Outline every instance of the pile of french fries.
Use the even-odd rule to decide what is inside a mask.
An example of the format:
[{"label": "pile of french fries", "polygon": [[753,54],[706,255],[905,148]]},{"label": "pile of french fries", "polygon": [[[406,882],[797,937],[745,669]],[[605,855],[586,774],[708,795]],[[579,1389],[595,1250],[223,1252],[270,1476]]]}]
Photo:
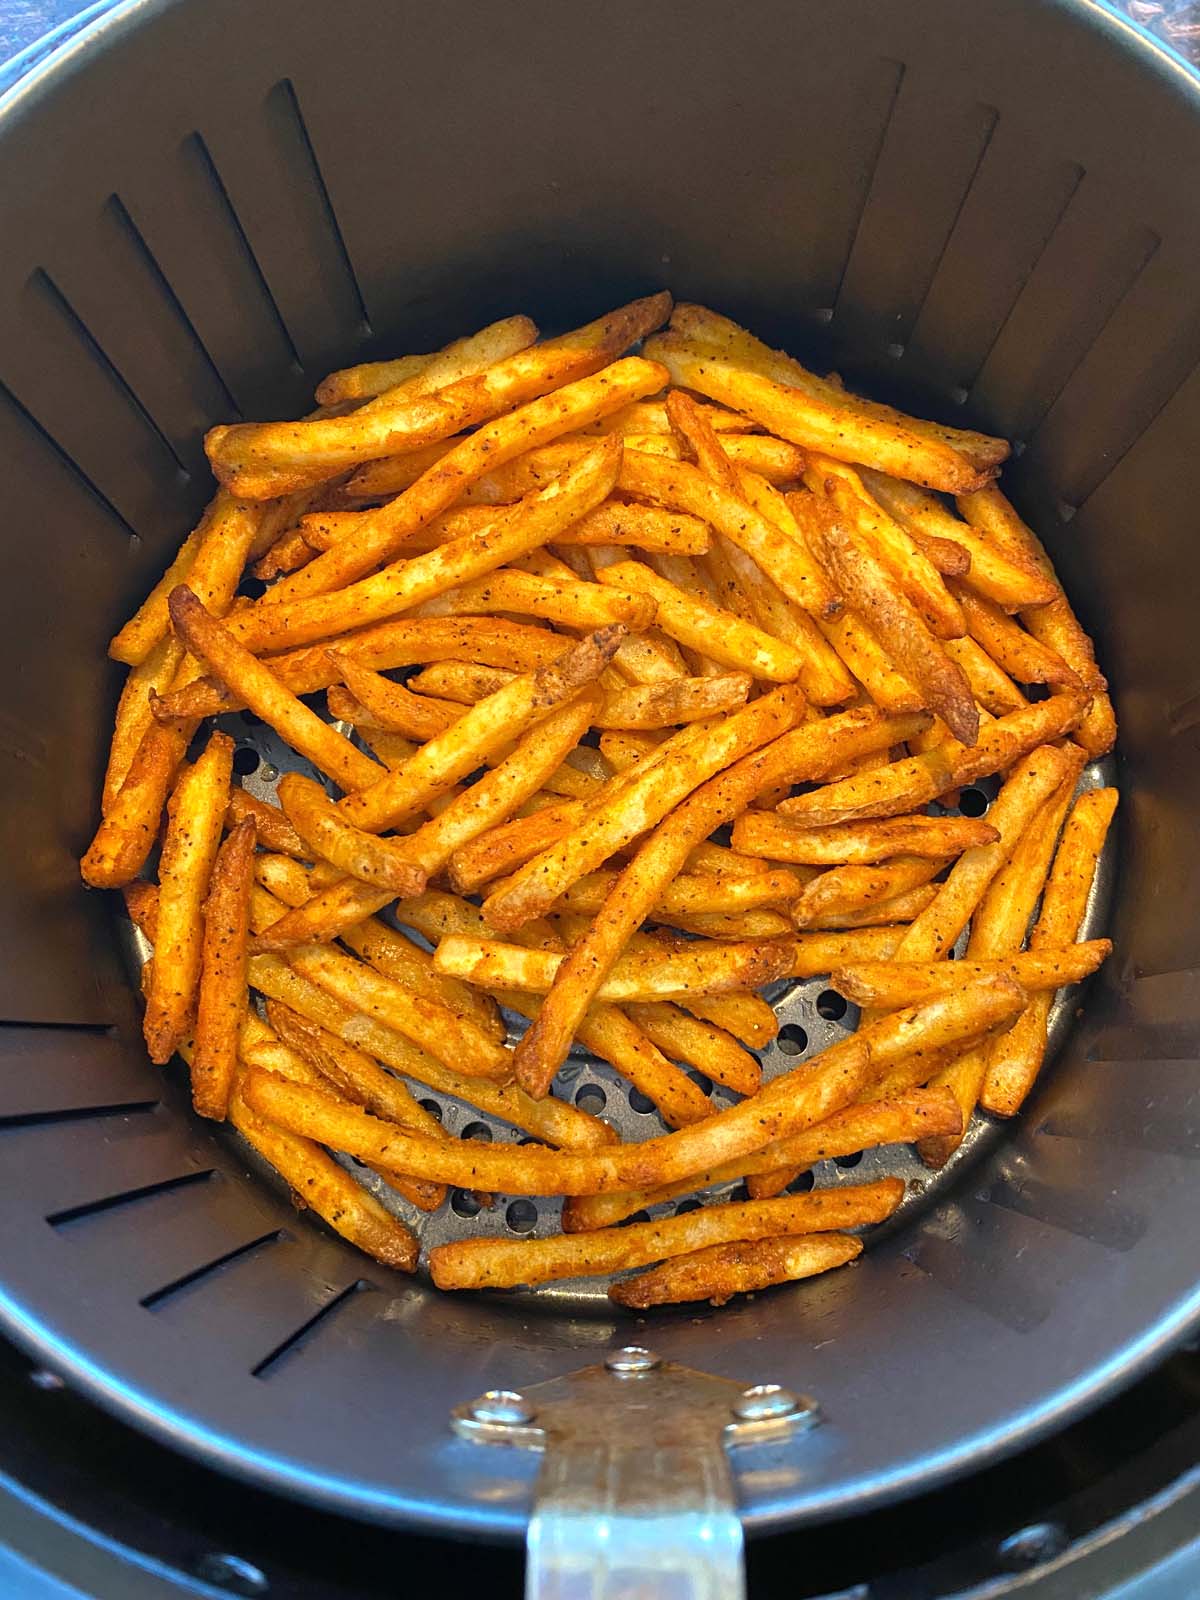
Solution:
[{"label": "pile of french fries", "polygon": [[[109,651],[129,667],[103,790],[102,821],[81,866],[88,885],[119,889],[154,951],[143,972],[146,1044],[154,1062],[185,1056],[198,1114],[231,1122],[328,1225],[386,1264],[413,1271],[421,1251],[412,1230],[328,1152],[352,1155],[418,1209],[436,1209],[452,1185],[479,1195],[565,1196],[561,1234],[455,1240],[429,1252],[431,1277],[443,1288],[504,1287],[649,1267],[608,1291],[625,1307],[726,1298],[843,1265],[902,1198],[899,1180],[786,1192],[816,1161],[910,1141],[932,1167],[953,1155],[975,1110],[1013,1116],[1042,1066],[1053,994],[1097,969],[1108,941],[1077,942],[1117,793],[1078,785],[1086,763],[1111,749],[1116,727],[1103,676],[1043,548],[995,486],[1004,441],[916,419],[848,393],[714,312],[658,294],[553,340],[515,316],[435,352],[333,372],[306,420],[214,428],[206,444],[220,487],[201,523]],[[778,1029],[763,986],[822,974],[863,1012],[859,1030],[765,1084],[757,1054]],[[657,1108],[667,1132],[635,1144],[550,1089],[573,1045],[607,1062]],[[322,780],[288,771],[272,806],[233,782],[234,741],[204,719],[241,710],[268,724]],[[413,1091],[450,1096],[514,1130],[511,1144],[450,1138]],[[658,1203],[741,1180],[749,1197],[615,1227]],[[985,818],[954,814],[959,789],[993,776],[1001,787]],[[689,1067],[736,1098],[719,1110]],[[501,1011],[529,1020],[514,1046]]]}]

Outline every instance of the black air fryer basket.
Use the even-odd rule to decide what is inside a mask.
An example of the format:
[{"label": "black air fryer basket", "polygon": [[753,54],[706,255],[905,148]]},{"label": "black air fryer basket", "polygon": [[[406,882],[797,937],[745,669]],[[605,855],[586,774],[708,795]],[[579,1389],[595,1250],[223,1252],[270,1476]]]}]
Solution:
[{"label": "black air fryer basket", "polygon": [[[663,1358],[742,1385],[773,1381],[816,1398],[822,1424],[733,1454],[742,1520],[761,1528],[846,1515],[958,1475],[1075,1415],[1164,1355],[1200,1310],[1198,1122],[1200,687],[1196,645],[1200,277],[1200,118],[1196,79],[1134,30],[1085,0],[758,0],[744,8],[693,0],[591,7],[551,0],[298,4],[293,0],[127,0],[9,97],[0,117],[0,437],[6,517],[0,609],[2,832],[0,1315],[7,1331],[109,1408],[223,1470],[367,1519],[486,1535],[524,1530],[539,1457],[456,1435],[452,1411],[487,1389],[524,1389],[593,1365],[636,1338]],[[712,305],[869,393],[1018,441],[1004,483],[1051,550],[1111,679],[1121,724],[1122,824],[1110,929],[1116,948],[1046,1079],[1014,1127],[985,1131],[953,1171],[850,1271],[725,1308],[633,1323],[580,1296],[448,1298],[376,1266],[295,1212],[231,1140],[191,1117],[182,1080],[145,1061],[117,911],[80,887],[76,859],[89,838],[119,676],[104,663],[107,638],[160,571],[210,493],[201,435],[215,421],[302,413],[327,369],[378,354],[426,348],[519,309],[553,332],[658,286]],[[784,1002],[822,1040],[812,987]],[[614,1081],[576,1062],[579,1083]]]}]

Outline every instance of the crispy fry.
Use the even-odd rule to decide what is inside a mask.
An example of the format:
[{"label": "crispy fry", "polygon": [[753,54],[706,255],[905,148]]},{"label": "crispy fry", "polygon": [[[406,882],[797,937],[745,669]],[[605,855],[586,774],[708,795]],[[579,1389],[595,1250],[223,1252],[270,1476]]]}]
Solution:
[{"label": "crispy fry", "polygon": [[947,657],[911,602],[897,589],[893,578],[861,537],[832,516],[813,520],[809,532],[814,551],[855,610],[859,612],[906,678],[920,689],[929,708],[941,717],[962,744],[975,744],[978,734],[979,718],[970,687],[961,669]]},{"label": "crispy fry", "polygon": [[860,962],[837,968],[831,975],[832,988],[862,1006],[891,1010],[914,1004],[996,972],[1004,973],[1032,994],[1078,982],[1095,971],[1111,952],[1111,941],[1102,939],[1074,945],[1033,950],[987,961],[925,962],[900,960],[889,962]]},{"label": "crispy fry", "polygon": [[226,735],[214,732],[198,761],[184,772],[171,798],[160,868],[160,890],[153,976],[147,1000],[143,1029],[150,1059],[162,1065],[169,1061],[189,1028],[200,974],[203,933],[202,907],[221,838],[221,823],[228,801],[234,743]]},{"label": "crispy fry", "polygon": [[1034,748],[1068,733],[1078,723],[1087,703],[1082,695],[1063,694],[999,718],[982,728],[976,746],[964,747],[953,740],[921,755],[892,763],[888,767],[840,780],[812,793],[782,801],[779,812],[807,826],[823,826],[875,817],[891,817],[912,811],[950,790],[1005,769]]},{"label": "crispy fry", "polygon": [[918,815],[837,825],[826,828],[806,828],[774,813],[749,809],[734,821],[732,847],[746,855],[763,857],[773,861],[815,865],[864,864],[880,862],[897,855],[950,858],[973,846],[988,844],[997,837],[994,827],[984,818]]},{"label": "crispy fry", "polygon": [[131,670],[123,686],[117,709],[114,728],[101,796],[101,814],[106,817],[114,804],[144,737],[153,722],[153,696],[169,690],[184,654],[181,642],[171,636],[162,638],[142,662]]},{"label": "crispy fry", "polygon": [[893,899],[927,883],[947,864],[944,858],[909,855],[897,855],[876,865],[847,865],[834,867],[820,874],[803,890],[793,909],[793,917],[797,927],[802,929],[819,924],[826,918],[854,913]]},{"label": "crispy fry", "polygon": [[809,933],[817,928],[827,931],[841,931],[874,929],[894,937],[896,944],[906,930],[901,924],[909,924],[925,910],[937,896],[939,886],[931,883],[852,911],[841,913],[826,913],[809,926]]},{"label": "crispy fry", "polygon": [[249,902],[253,874],[256,833],[254,821],[249,817],[230,832],[216,853],[204,913],[204,923],[191,1076],[194,1107],[198,1114],[224,1121],[236,1073],[240,1027],[247,1008],[247,950]]},{"label": "crispy fry", "polygon": [[371,404],[344,416],[275,424],[243,423],[211,429],[205,439],[206,452],[219,480],[237,493],[256,501],[287,493],[379,457],[441,440],[472,426],[488,422],[605,368],[621,350],[661,321],[669,306],[669,297],[658,296],[636,303],[563,337],[525,349],[426,396],[400,396],[395,403]]},{"label": "crispy fry", "polygon": [[593,628],[619,621],[638,631],[653,622],[656,608],[650,599],[631,590],[601,589],[597,584],[545,578],[506,568],[443,593],[419,607],[420,615],[486,614],[500,612],[539,617],[575,628]]},{"label": "crispy fry", "polygon": [[[785,869],[776,869],[752,875],[729,877],[706,874],[682,874],[672,880],[651,910],[664,920],[673,912],[694,913],[723,913],[774,905],[787,901],[799,893],[803,883],[798,875]],[[609,870],[588,875],[572,886],[559,903],[567,909],[592,915],[599,911],[619,876],[615,870]]]},{"label": "crispy fry", "polygon": [[361,364],[330,373],[317,388],[316,399],[320,406],[333,406],[349,400],[359,401],[387,394],[402,385],[407,393],[426,393],[523,350],[537,339],[538,329],[526,316],[513,316],[493,323],[467,338],[457,339],[437,353]]},{"label": "crispy fry", "polygon": [[972,917],[968,956],[985,959],[1017,951],[1024,943],[1036,905],[1042,893],[1065,817],[1070,807],[1086,756],[1078,747],[1068,743],[1062,748],[1069,761],[1063,783],[1046,801],[1023,832],[1007,862],[991,883]]},{"label": "crispy fry", "polygon": [[[1115,788],[1086,791],[1075,803],[1062,834],[1043,898],[1039,917],[1030,936],[1031,950],[1040,951],[1060,946],[1076,938],[1085,913],[1100,854],[1116,808],[1118,796]],[[1008,1035],[990,1050],[980,1098],[983,1108],[1000,1115],[1016,1114],[1037,1077],[1045,1054],[1048,1017],[1053,994],[1046,992],[1036,995]]]},{"label": "crispy fry", "polygon": [[984,710],[997,717],[1025,706],[1028,702],[1026,697],[1013,681],[973,637],[967,636],[961,639],[943,641],[942,649],[962,670],[977,701]]},{"label": "crispy fry", "polygon": [[849,1106],[816,1125],[769,1146],[763,1150],[663,1187],[574,1197],[563,1206],[563,1231],[572,1233],[610,1226],[639,1211],[699,1190],[782,1169],[794,1175],[821,1161],[892,1143],[909,1142],[921,1137],[953,1132],[961,1122],[954,1100],[947,1091],[915,1089],[893,1100],[882,1100]]},{"label": "crispy fry", "polygon": [[983,486],[991,477],[991,470],[980,470],[950,445],[915,431],[904,422],[872,415],[843,395],[817,397],[742,368],[734,362],[672,333],[653,337],[646,342],[647,357],[665,365],[672,382],[742,412],[772,432],[806,449],[819,451],[839,460],[863,463],[939,490],[962,492]]},{"label": "crispy fry", "polygon": [[1071,758],[1056,746],[1044,746],[1029,753],[1016,764],[988,816],[999,837],[993,843],[968,850],[957,860],[935,899],[913,923],[898,950],[898,960],[935,960],[947,955],[990,883],[1011,855],[1021,835],[1047,799],[1065,779],[1072,766]]},{"label": "crispy fry", "polygon": [[894,714],[919,711],[923,706],[923,695],[892,665],[875,635],[862,618],[853,612],[847,611],[833,619],[823,620],[818,627],[835,655],[853,677],[849,679],[851,691],[855,692],[854,678],[866,690],[869,697],[882,710]]},{"label": "crispy fry", "polygon": [[899,1180],[885,1179],[876,1184],[830,1189],[770,1201],[729,1204],[615,1230],[523,1240],[469,1239],[438,1246],[429,1255],[434,1282],[442,1289],[505,1288],[572,1277],[603,1275],[734,1241],[770,1239],[791,1233],[825,1233],[834,1228],[882,1221],[895,1209],[904,1191]]},{"label": "crispy fry", "polygon": [[633,685],[605,696],[596,713],[595,726],[604,728],[652,730],[671,727],[721,716],[745,704],[753,681],[748,673],[729,673],[719,677],[679,678],[666,683]]},{"label": "crispy fry", "polygon": [[258,661],[210,614],[187,586],[180,586],[169,597],[173,624],[194,655],[203,660],[215,675],[292,746],[347,789],[365,788],[373,784],[379,772],[379,766],[302,704],[281,682],[267,665]]},{"label": "crispy fry", "polygon": [[147,729],[133,756],[125,776],[81,862],[81,876],[86,886],[98,888],[117,888],[129,883],[143,867],[156,839],[163,806],[170,784],[183,758],[193,731],[191,725],[163,726],[155,723]]},{"label": "crispy fry", "polygon": [[326,859],[342,873],[387,891],[389,898],[420,893],[426,882],[426,872],[406,852],[404,842],[368,835],[347,822],[320,785],[299,773],[286,773],[280,780],[277,791],[283,810],[314,858]]},{"label": "crispy fry", "polygon": [[851,1262],[862,1252],[863,1242],[854,1236],[833,1232],[810,1236],[796,1235],[708,1246],[663,1263],[649,1271],[610,1286],[609,1298],[625,1308],[640,1310],[654,1306],[706,1300],[715,1307],[723,1305],[736,1294],[753,1292],[774,1285],[808,1278]]},{"label": "crispy fry", "polygon": [[[337,670],[356,700],[383,729],[399,733],[423,743],[443,732],[461,713],[458,707],[450,702],[413,693],[403,685],[392,681],[344,654],[332,652]],[[334,701],[330,698],[330,711],[334,710]],[[332,697],[333,685],[327,693]]]},{"label": "crispy fry", "polygon": [[1047,683],[1062,687],[1078,688],[1080,681],[1073,669],[1052,649],[1040,643],[1034,636],[1023,629],[996,604],[955,583],[955,588],[971,636],[1004,672],[1021,683]]},{"label": "crispy fry", "polygon": [[709,548],[710,536],[708,525],[698,518],[652,506],[616,501],[610,499],[587,514],[556,539],[561,544],[629,546],[647,551],[683,554],[702,554]]},{"label": "crispy fry", "polygon": [[754,1094],[762,1083],[760,1063],[725,1030],[701,1019],[668,1002],[642,1002],[627,1007],[630,1018],[667,1057],[694,1067],[715,1082],[742,1095]]},{"label": "crispy fry", "polygon": [[958,507],[967,520],[996,543],[1015,562],[1024,562],[1055,588],[1054,598],[1047,604],[1022,610],[1022,620],[1039,642],[1059,654],[1091,694],[1091,703],[1082,720],[1076,738],[1094,760],[1110,751],[1116,737],[1116,720],[1105,680],[1096,663],[1093,643],[1077,620],[1042,545],[997,488],[961,497]]}]

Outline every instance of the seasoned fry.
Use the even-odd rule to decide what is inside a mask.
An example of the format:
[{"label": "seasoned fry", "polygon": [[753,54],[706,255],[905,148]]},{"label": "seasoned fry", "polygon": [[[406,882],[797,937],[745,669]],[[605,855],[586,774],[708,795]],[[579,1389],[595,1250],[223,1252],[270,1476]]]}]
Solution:
[{"label": "seasoned fry", "polygon": [[1006,864],[992,881],[971,918],[970,956],[985,959],[1018,951],[1025,940],[1035,908],[1042,893],[1065,817],[1074,799],[1076,785],[1086,759],[1085,754],[1071,743],[1062,746],[1069,762],[1065,779],[1025,828]]},{"label": "seasoned fry", "polygon": [[191,1076],[194,1109],[201,1115],[224,1120],[237,1069],[239,1032],[247,1006],[247,950],[249,903],[253,874],[256,833],[254,821],[248,817],[230,832],[216,853],[204,914],[204,923]]},{"label": "seasoned fry", "polygon": [[332,372],[319,384],[315,395],[318,405],[329,406],[383,396],[403,385],[406,393],[430,392],[474,371],[479,371],[531,345],[538,336],[537,327],[525,316],[514,316],[492,323],[475,334],[452,342],[437,353],[366,363]]},{"label": "seasoned fry", "polygon": [[234,743],[225,735],[214,731],[196,764],[184,772],[169,802],[167,828],[160,865],[160,889],[153,973],[146,1005],[144,1032],[150,1059],[161,1065],[169,1061],[188,1031],[200,975],[203,938],[202,907],[220,842],[222,819],[228,803]]},{"label": "seasoned fry", "polygon": [[950,858],[971,847],[991,843],[998,836],[990,821],[957,816],[929,816],[924,814],[838,825],[826,828],[806,828],[774,813],[749,809],[734,821],[732,847],[746,855],[763,857],[773,861],[824,866],[877,863],[898,855]]},{"label": "seasoned fry", "polygon": [[[394,682],[355,661],[351,656],[331,651],[331,658],[358,708],[365,711],[377,726],[423,743],[443,732],[462,714],[459,705],[413,693],[402,684]],[[335,711],[335,684],[326,693],[331,714],[344,715],[353,708],[340,702]],[[358,716],[346,716],[346,720],[361,722]]]},{"label": "seasoned fry", "polygon": [[856,691],[855,678],[880,709],[892,714],[920,711],[924,705],[922,694],[892,665],[875,635],[861,617],[849,610],[833,619],[822,620],[819,629],[839,661],[849,670],[850,699]]},{"label": "seasoned fry", "polygon": [[623,1307],[640,1310],[659,1305],[706,1300],[715,1307],[723,1305],[736,1294],[753,1292],[777,1284],[805,1279],[846,1264],[862,1253],[863,1245],[860,1238],[840,1233],[823,1233],[812,1236],[795,1235],[710,1246],[671,1260],[632,1279],[616,1283],[609,1288],[609,1298]]},{"label": "seasoned fry", "polygon": [[862,962],[834,969],[830,985],[845,997],[867,1008],[894,1009],[920,1002],[997,972],[1007,975],[1031,994],[1078,982],[1095,971],[1111,952],[1111,940],[1101,939],[1079,944],[1033,950],[998,959],[981,961],[966,959],[952,963],[896,960],[891,962]]},{"label": "seasoned fry", "polygon": [[947,863],[944,858],[909,855],[897,855],[876,865],[849,865],[834,867],[822,873],[806,886],[791,911],[797,927],[802,929],[821,924],[826,918],[854,913],[893,899],[927,883],[940,872]]},{"label": "seasoned fry", "polygon": [[962,670],[979,705],[993,716],[1001,716],[1025,706],[1029,701],[1013,681],[972,637],[967,636],[961,639],[943,641],[942,649]]},{"label": "seasoned fry", "polygon": [[642,1002],[627,1007],[628,1015],[666,1056],[696,1068],[714,1081],[742,1095],[754,1094],[761,1086],[761,1068],[756,1058],[747,1051],[725,1030],[701,1019],[668,1002]]},{"label": "seasoned fry", "polygon": [[744,705],[753,683],[749,673],[730,673],[719,677],[679,678],[666,683],[635,685],[606,695],[596,714],[596,726],[608,729],[656,730],[717,717]]},{"label": "seasoned fry", "polygon": [[737,410],[786,440],[843,461],[860,462],[932,488],[960,493],[986,485],[992,474],[971,464],[961,453],[942,441],[916,433],[901,422],[870,415],[843,396],[818,398],[746,369],[673,333],[653,337],[646,342],[647,357],[665,366],[672,382]]},{"label": "seasoned fry", "polygon": [[669,296],[658,296],[636,303],[563,337],[528,348],[428,395],[399,398],[395,403],[373,404],[345,415],[284,424],[243,423],[211,429],[205,439],[206,452],[219,480],[236,493],[257,501],[281,495],[376,458],[437,441],[497,417],[606,368],[619,352],[662,321],[670,306]]},{"label": "seasoned fry", "polygon": [[636,1212],[687,1194],[760,1174],[770,1174],[782,1168],[792,1174],[806,1170],[819,1161],[856,1153],[873,1147],[951,1132],[961,1124],[954,1098],[944,1089],[915,1089],[892,1100],[880,1100],[846,1107],[826,1120],[752,1154],[663,1187],[574,1197],[563,1208],[563,1231],[570,1233],[611,1226]]},{"label": "seasoned fry", "polygon": [[559,544],[628,546],[648,551],[688,555],[703,554],[709,548],[710,536],[708,525],[698,518],[652,506],[618,501],[610,499],[587,514],[556,538]]},{"label": "seasoned fry", "polygon": [[778,808],[781,814],[815,828],[873,817],[893,817],[913,810],[947,792],[1007,768],[1028,752],[1071,731],[1078,724],[1087,704],[1084,696],[1065,693],[1000,718],[982,728],[976,746],[966,748],[953,740],[921,755],[892,763],[888,767],[852,776],[811,793],[783,801]]},{"label": "seasoned fry", "polygon": [[655,610],[652,600],[631,590],[601,589],[597,584],[540,577],[506,568],[467,584],[447,591],[420,606],[419,615],[483,614],[500,612],[539,617],[577,628],[594,628],[618,621],[637,631],[646,627],[654,620]]},{"label": "seasoned fry", "polygon": [[1017,624],[996,604],[959,586],[954,585],[970,634],[999,667],[1012,678],[1023,683],[1046,683],[1062,687],[1077,688],[1080,682],[1078,676],[1056,652],[1041,643]]},{"label": "seasoned fry", "polygon": [[[745,909],[775,905],[795,898],[803,885],[798,875],[782,868],[751,875],[731,877],[685,874],[675,877],[651,910],[665,920],[673,911],[685,914],[735,912]],[[571,911],[594,914],[600,910],[619,876],[614,870],[587,875],[572,886],[559,903]]]},{"label": "seasoned fry", "polygon": [[[1118,796],[1115,788],[1086,791],[1077,799],[1063,831],[1043,898],[1041,911],[1030,937],[1031,950],[1042,951],[1059,947],[1076,938],[1082,923],[1100,855],[1116,809]],[[997,1115],[1015,1115],[1037,1077],[1045,1054],[1048,1018],[1052,995],[1049,991],[1035,996],[1008,1036],[996,1043],[989,1055],[980,1097],[983,1107]]]},{"label": "seasoned fry", "polygon": [[426,872],[407,853],[405,843],[390,839],[381,839],[357,829],[345,819],[320,785],[298,773],[287,773],[281,779],[277,790],[282,808],[314,858],[328,861],[344,874],[388,891],[388,898],[420,893],[426,882]]},{"label": "seasoned fry", "polygon": [[506,1288],[572,1277],[603,1275],[737,1240],[756,1240],[806,1232],[825,1233],[836,1228],[882,1221],[896,1208],[904,1189],[899,1180],[886,1179],[874,1184],[831,1189],[769,1201],[729,1204],[621,1229],[525,1240],[473,1239],[442,1244],[430,1253],[430,1268],[435,1284],[444,1289]]},{"label": "seasoned fry", "polygon": [[293,747],[347,789],[370,788],[379,774],[379,766],[302,704],[281,682],[267,665],[258,661],[210,614],[187,586],[180,586],[169,597],[173,624],[192,652],[236,695]]},{"label": "seasoned fry", "polygon": [[1045,801],[1062,783],[1073,765],[1069,756],[1056,746],[1044,746],[1029,753],[1016,764],[988,816],[999,837],[993,843],[968,850],[956,862],[932,903],[915,920],[898,949],[898,960],[933,960],[943,957],[952,947],[993,878],[1011,856],[1019,838]]},{"label": "seasoned fry", "polygon": [[170,689],[180,665],[184,652],[182,644],[171,636],[164,637],[128,675],[118,702],[114,728],[101,796],[101,814],[106,817],[112,808],[145,736],[154,721],[153,697]]},{"label": "seasoned fry", "polygon": [[897,944],[905,929],[899,925],[911,923],[931,904],[938,894],[939,886],[931,883],[852,911],[841,913],[826,913],[818,918],[816,924],[810,924],[810,933],[815,926],[828,931],[874,929],[893,935]]}]

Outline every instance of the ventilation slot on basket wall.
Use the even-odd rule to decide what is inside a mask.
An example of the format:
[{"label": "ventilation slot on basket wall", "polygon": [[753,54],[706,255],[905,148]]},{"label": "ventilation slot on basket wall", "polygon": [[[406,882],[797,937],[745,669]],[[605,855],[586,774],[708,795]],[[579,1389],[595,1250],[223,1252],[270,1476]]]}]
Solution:
[{"label": "ventilation slot on basket wall", "polygon": [[314,1314],[251,1369],[251,1376],[262,1379],[268,1377],[279,1368],[280,1364],[300,1353],[311,1343],[318,1333],[342,1312],[359,1293],[374,1290],[377,1286],[368,1280],[360,1278],[335,1294]]}]

